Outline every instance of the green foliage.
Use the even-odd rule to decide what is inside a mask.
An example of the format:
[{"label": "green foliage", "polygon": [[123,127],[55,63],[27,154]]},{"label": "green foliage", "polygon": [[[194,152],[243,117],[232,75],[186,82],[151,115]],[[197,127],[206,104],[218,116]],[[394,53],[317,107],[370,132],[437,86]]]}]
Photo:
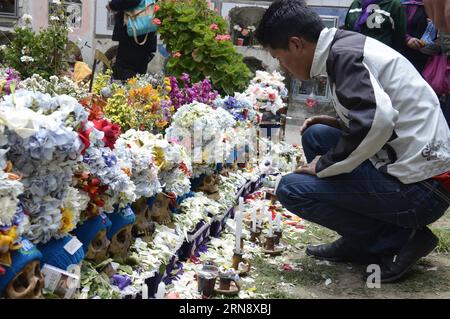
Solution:
[{"label": "green foliage", "polygon": [[252,73],[243,61],[243,57],[236,51],[231,41],[217,40],[216,36],[226,35],[228,28],[226,21],[216,13],[208,8],[206,0],[161,0],[160,5],[160,10],[155,13],[155,17],[160,19],[162,23],[159,27],[159,31],[161,38],[167,46],[167,50],[173,54],[166,65],[167,73],[178,77],[184,72],[189,73],[194,83],[209,77],[214,87],[221,93],[232,94],[236,91],[243,91],[247,86]]},{"label": "green foliage", "polygon": [[5,64],[15,69],[25,78],[30,77],[34,74],[38,74],[46,79],[53,75],[59,75],[68,68],[68,51],[67,51],[69,27],[68,27],[64,9],[64,4],[54,4],[54,9],[53,13],[50,17],[48,27],[37,32],[33,31],[30,18],[23,17],[16,26],[13,40],[7,46],[4,53],[4,58]]}]

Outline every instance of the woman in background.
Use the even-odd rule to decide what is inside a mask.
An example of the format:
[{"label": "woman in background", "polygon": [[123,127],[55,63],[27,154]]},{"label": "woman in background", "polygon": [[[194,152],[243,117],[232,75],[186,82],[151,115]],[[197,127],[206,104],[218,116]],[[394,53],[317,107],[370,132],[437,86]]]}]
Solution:
[{"label": "woman in background", "polygon": [[[141,0],[111,0],[106,8],[115,12],[115,25],[112,40],[119,42],[119,45],[115,64],[113,67],[113,78],[117,80],[126,80],[135,76],[138,74],[145,74],[147,71],[148,64],[152,59],[157,46],[157,37],[155,32],[148,34],[147,40],[143,46],[136,43],[134,37],[130,37],[127,32],[127,28],[124,24],[124,11],[132,9],[138,6]],[[141,44],[147,36],[143,35],[138,37],[138,40]]]},{"label": "woman in background", "polygon": [[429,20],[422,1],[420,0],[405,0],[401,2],[405,8],[407,23],[407,31],[405,41],[406,46],[405,48],[404,55],[415,67],[421,74],[430,56],[420,51],[425,47],[426,43],[421,40],[428,26]]}]

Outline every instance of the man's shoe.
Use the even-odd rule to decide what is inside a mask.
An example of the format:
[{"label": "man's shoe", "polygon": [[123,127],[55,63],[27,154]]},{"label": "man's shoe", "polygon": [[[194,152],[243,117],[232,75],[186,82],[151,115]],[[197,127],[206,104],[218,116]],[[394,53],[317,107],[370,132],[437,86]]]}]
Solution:
[{"label": "man's shoe", "polygon": [[[380,277],[380,283],[389,283],[397,281],[405,275],[418,260],[432,252],[438,243],[438,238],[433,234],[429,228],[426,227],[419,230],[414,230],[405,246],[396,255],[382,258],[380,269],[381,270]],[[363,278],[367,278],[367,272]]]},{"label": "man's shoe", "polygon": [[364,253],[360,250],[349,244],[347,240],[341,237],[341,238],[329,244],[325,244],[313,246],[308,246],[306,249],[306,254],[317,259],[330,261],[335,262],[355,262],[365,264],[370,264],[379,262],[378,256],[368,254]]}]

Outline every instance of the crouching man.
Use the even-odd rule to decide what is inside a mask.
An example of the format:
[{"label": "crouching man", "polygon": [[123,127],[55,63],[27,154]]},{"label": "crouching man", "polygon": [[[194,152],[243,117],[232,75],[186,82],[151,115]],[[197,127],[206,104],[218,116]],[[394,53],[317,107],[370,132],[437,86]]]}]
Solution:
[{"label": "crouching man", "polygon": [[308,164],[281,179],[276,192],[278,199],[287,209],[305,219],[336,231],[342,237],[330,244],[307,247],[306,254],[324,260],[372,263],[380,264],[381,271],[381,283],[397,281],[422,257],[426,256],[436,247],[438,240],[427,226],[441,217],[450,205],[450,134],[436,95],[411,64],[402,55],[378,41],[354,32],[324,28],[320,18],[300,0],[280,0],[273,3],[266,12],[257,31],[258,41],[279,61],[281,66],[299,80],[305,80],[326,74],[329,80],[337,117],[319,116],[307,119],[301,129],[303,146]]}]

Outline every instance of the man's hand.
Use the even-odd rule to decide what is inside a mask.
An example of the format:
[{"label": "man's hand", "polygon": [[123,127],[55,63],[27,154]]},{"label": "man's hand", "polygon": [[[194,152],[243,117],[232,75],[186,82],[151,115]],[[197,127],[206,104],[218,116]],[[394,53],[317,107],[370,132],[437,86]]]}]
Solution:
[{"label": "man's hand", "polygon": [[310,126],[316,124],[322,124],[337,128],[339,128],[339,125],[337,119],[333,117],[325,115],[320,115],[318,116],[314,116],[305,120],[305,121],[300,129],[300,133],[303,134],[306,129]]},{"label": "man's hand", "polygon": [[311,175],[316,176],[316,165],[321,156],[316,156],[313,161],[309,163],[299,167],[293,172],[296,173],[301,174],[299,173],[307,174]]},{"label": "man's hand", "polygon": [[415,38],[411,38],[408,42],[407,44],[411,49],[420,50],[423,46],[422,42],[419,39]]},{"label": "man's hand", "polygon": [[431,19],[438,30],[446,33],[450,33],[450,0],[423,0],[428,17]]}]

